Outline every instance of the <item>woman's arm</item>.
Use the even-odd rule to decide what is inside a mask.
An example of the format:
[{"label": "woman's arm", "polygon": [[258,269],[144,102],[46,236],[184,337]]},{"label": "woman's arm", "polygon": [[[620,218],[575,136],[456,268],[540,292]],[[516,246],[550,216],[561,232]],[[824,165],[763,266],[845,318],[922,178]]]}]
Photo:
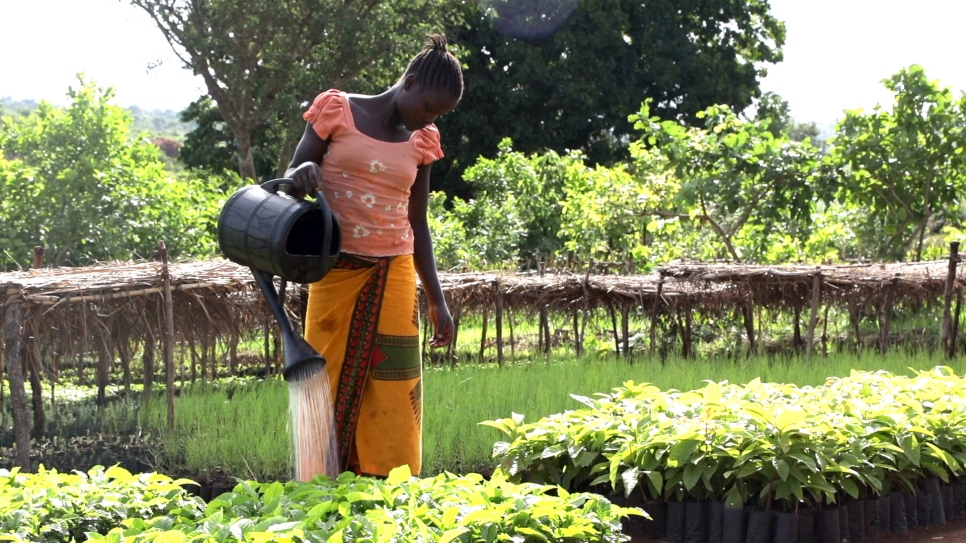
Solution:
[{"label": "woman's arm", "polygon": [[454,325],[442,292],[437,272],[427,217],[429,190],[430,165],[422,165],[418,167],[415,183],[411,189],[408,214],[414,237],[414,258],[416,270],[427,298],[430,318],[434,325],[435,333],[429,345],[434,348],[450,345],[454,334]]},{"label": "woman's arm", "polygon": [[300,140],[288,168],[285,173],[285,177],[293,179],[294,183],[294,196],[301,198],[310,192],[321,190],[322,174],[320,166],[327,150],[329,142],[320,138],[310,123],[307,123],[303,135]]}]

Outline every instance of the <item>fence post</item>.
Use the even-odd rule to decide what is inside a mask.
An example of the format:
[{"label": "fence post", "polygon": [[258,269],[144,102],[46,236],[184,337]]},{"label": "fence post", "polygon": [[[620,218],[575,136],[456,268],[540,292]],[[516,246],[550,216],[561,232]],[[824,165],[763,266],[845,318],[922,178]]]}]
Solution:
[{"label": "fence post", "polygon": [[806,356],[809,360],[812,357],[814,348],[814,336],[818,318],[818,312],[821,299],[822,274],[819,270],[813,277],[812,291],[809,326],[806,333]]},{"label": "fence post", "polygon": [[951,360],[955,355],[955,348],[956,340],[952,316],[951,307],[954,291],[957,268],[957,265],[960,259],[959,254],[959,242],[951,242],[950,247],[949,262],[947,275],[944,292],[943,319],[941,335],[941,343],[946,358]]},{"label": "fence post", "polygon": [[503,332],[503,315],[504,303],[500,278],[497,278],[495,282],[495,314],[496,336],[496,344],[498,365],[502,367],[505,361],[503,347],[504,349]]},{"label": "fence post", "polygon": [[897,277],[893,278],[890,283],[886,288],[885,297],[882,302],[879,309],[879,323],[880,327],[879,348],[881,354],[885,354],[889,346],[889,337],[895,292],[899,281],[897,273]]},{"label": "fence post", "polygon": [[22,357],[23,333],[24,323],[22,305],[20,300],[10,300],[5,304],[3,329],[4,355],[10,387],[10,394],[14,423],[16,446],[15,456],[17,463],[23,471],[30,471],[30,451],[31,445],[28,407],[25,386],[25,378]]},{"label": "fence post", "polygon": [[660,313],[660,308],[663,300],[662,293],[665,276],[663,271],[659,271],[659,275],[657,287],[652,309],[649,337],[649,353],[652,357],[655,351],[656,343],[656,329],[658,320]]},{"label": "fence post", "polygon": [[162,259],[162,277],[165,323],[164,331],[162,335],[163,339],[166,381],[167,411],[167,428],[169,432],[174,430],[174,330],[173,307],[170,273],[168,262],[168,255],[164,240],[158,240],[158,250]]}]

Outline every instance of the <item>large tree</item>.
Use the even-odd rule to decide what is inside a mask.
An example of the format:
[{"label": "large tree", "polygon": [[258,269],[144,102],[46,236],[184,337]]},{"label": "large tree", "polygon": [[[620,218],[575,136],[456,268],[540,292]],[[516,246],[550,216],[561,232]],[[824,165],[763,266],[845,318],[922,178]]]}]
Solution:
[{"label": "large tree", "polygon": [[492,0],[462,3],[466,23],[453,34],[466,53],[466,93],[458,109],[438,122],[451,159],[441,165],[452,169],[441,185],[453,192],[461,171],[480,155],[493,156],[501,139],[510,137],[520,152],[584,150],[591,162],[611,163],[625,154],[626,144],[635,131],[626,116],[637,111],[645,98],[652,98],[652,112],[662,118],[694,123],[697,112],[717,103],[742,111],[759,93],[759,80],[766,64],[780,61],[785,26],[770,15],[766,0]]},{"label": "large tree", "polygon": [[281,161],[291,154],[303,124],[300,113],[307,100],[326,88],[341,88],[365,72],[372,78],[384,79],[387,73],[395,73],[409,56],[417,51],[426,33],[439,30],[442,25],[451,22],[451,3],[441,0],[129,0],[152,17],[184,66],[201,76],[224,121],[233,134],[239,172],[246,178],[257,178],[251,136],[265,124],[285,119],[286,147],[275,160]]}]

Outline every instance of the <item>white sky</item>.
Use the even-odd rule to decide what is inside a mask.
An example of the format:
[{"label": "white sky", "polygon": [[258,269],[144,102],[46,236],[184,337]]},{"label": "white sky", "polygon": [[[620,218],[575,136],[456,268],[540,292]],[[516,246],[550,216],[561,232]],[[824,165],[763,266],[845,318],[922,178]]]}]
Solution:
[{"label": "white sky", "polygon": [[[842,110],[891,103],[891,98],[879,81],[915,62],[924,66],[927,76],[958,92],[966,89],[966,46],[954,36],[966,17],[966,0],[771,0],[773,14],[786,23],[785,61],[770,68],[761,89],[778,93],[790,103],[792,116],[799,121],[829,125],[842,116]],[[115,87],[117,105],[180,110],[203,93],[203,82],[183,69],[150,17],[124,0],[0,0],[0,96],[64,103],[68,86],[75,84],[75,73],[82,71],[100,85]],[[161,60],[162,66],[148,71],[148,65]]]}]

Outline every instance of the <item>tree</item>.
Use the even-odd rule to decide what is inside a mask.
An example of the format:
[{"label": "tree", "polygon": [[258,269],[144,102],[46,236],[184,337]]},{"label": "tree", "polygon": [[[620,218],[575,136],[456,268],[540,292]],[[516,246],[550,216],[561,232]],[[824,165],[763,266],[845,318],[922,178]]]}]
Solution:
[{"label": "tree", "polygon": [[928,80],[922,66],[914,65],[900,71],[882,83],[896,96],[891,112],[879,106],[867,114],[860,110],[847,111],[845,118],[838,124],[836,136],[831,140],[833,161],[845,181],[842,197],[845,202],[869,210],[864,215],[864,237],[875,244],[874,253],[877,258],[903,259],[910,251],[916,260],[921,260],[927,230],[934,219],[958,221],[966,177],[966,93],[956,99],[949,88],[940,88],[938,82]]},{"label": "tree", "polygon": [[754,121],[769,121],[768,130],[776,138],[784,136],[794,141],[801,142],[808,139],[818,148],[825,150],[825,142],[819,139],[819,130],[814,122],[804,123],[797,122],[791,117],[789,104],[776,93],[766,92],[756,99]]},{"label": "tree", "polygon": [[[763,64],[780,62],[785,27],[771,16],[766,0],[660,0],[645,2],[626,0],[493,0],[463,3],[465,25],[455,30],[456,41],[463,47],[467,86],[462,103],[454,112],[438,121],[452,158],[443,160],[439,187],[466,196],[465,189],[458,186],[460,173],[479,156],[494,156],[502,138],[510,138],[519,152],[584,150],[590,163],[611,164],[626,157],[626,145],[635,132],[626,115],[637,110],[645,98],[652,98],[654,115],[693,124],[698,112],[713,104],[725,104],[742,111],[759,92],[758,78],[764,74]],[[570,12],[561,7],[576,7]]]},{"label": "tree", "polygon": [[[208,96],[203,96],[188,106],[181,114],[182,121],[186,123],[195,123],[195,128],[187,134],[179,154],[180,161],[187,167],[198,170],[203,170],[219,175],[238,171],[238,161],[232,131],[223,120],[217,107]],[[278,158],[284,145],[282,140],[286,135],[281,133],[285,123],[264,124],[255,129],[251,136],[251,144],[256,179],[268,179],[275,175],[278,165]]]},{"label": "tree", "polygon": [[300,114],[307,101],[326,88],[342,88],[365,71],[373,78],[383,80],[388,72],[396,73],[407,57],[418,49],[426,33],[443,25],[452,12],[445,0],[370,0],[365,2],[334,0],[294,0],[281,2],[271,0],[129,0],[151,16],[184,66],[203,78],[208,92],[233,135],[239,173],[246,179],[257,178],[252,143],[253,134],[264,125],[282,118],[287,120],[283,130],[289,143],[281,155],[290,156],[304,123]]},{"label": "tree", "polygon": [[165,170],[158,149],[148,139],[130,137],[131,114],[110,103],[114,92],[80,79],[80,88],[69,90],[70,105],[64,110],[42,101],[34,112],[23,118],[4,117],[0,125],[0,245],[5,251],[0,257],[0,267],[6,268],[28,259],[35,245],[44,245],[49,265],[75,265],[97,260],[124,259],[150,254],[159,238],[165,238],[173,255],[200,255],[214,253],[214,223],[222,195],[206,188],[207,182],[195,178],[173,179]]},{"label": "tree", "polygon": [[784,136],[776,138],[769,130],[770,120],[750,121],[740,119],[727,106],[713,106],[697,115],[705,121],[705,128],[689,128],[676,121],[662,121],[650,113],[650,100],[642,105],[640,113],[632,116],[636,127],[642,131],[641,142],[658,150],[666,159],[681,181],[681,189],[665,209],[650,212],[657,217],[688,216],[712,227],[732,259],[758,261],[775,259],[778,255],[773,245],[776,238],[779,245],[803,245],[808,238],[811,215],[820,200],[831,201],[834,189],[831,179],[820,166],[820,152],[808,142],[792,142]]}]

